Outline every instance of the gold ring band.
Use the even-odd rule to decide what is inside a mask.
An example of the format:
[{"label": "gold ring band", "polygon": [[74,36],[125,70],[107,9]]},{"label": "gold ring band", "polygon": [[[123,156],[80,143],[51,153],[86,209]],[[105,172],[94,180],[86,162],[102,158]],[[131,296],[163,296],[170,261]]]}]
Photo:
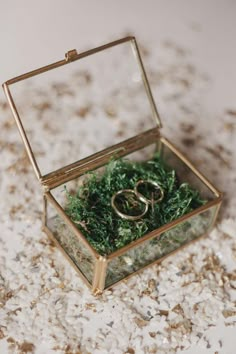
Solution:
[{"label": "gold ring band", "polygon": [[[141,219],[147,212],[149,207],[149,203],[140,199],[137,195],[135,191],[136,190],[128,189],[122,189],[114,194],[111,199],[111,203],[112,207],[118,216],[119,216],[124,219],[133,221]],[[141,214],[133,216],[134,215],[130,215],[123,213],[119,210],[118,209],[116,205],[115,200],[117,197],[118,196],[123,194],[132,194],[136,196],[138,200],[142,202],[145,206],[144,210]]]},{"label": "gold ring band", "polygon": [[[149,203],[147,204],[152,205],[156,203],[160,203],[163,200],[164,196],[164,192],[163,190],[157,182],[149,180],[139,180],[136,184],[134,188],[135,193],[138,198],[139,199],[144,202]],[[160,196],[156,199],[149,199],[142,194],[138,191],[138,187],[143,184],[149,184],[153,186],[160,192]]]}]

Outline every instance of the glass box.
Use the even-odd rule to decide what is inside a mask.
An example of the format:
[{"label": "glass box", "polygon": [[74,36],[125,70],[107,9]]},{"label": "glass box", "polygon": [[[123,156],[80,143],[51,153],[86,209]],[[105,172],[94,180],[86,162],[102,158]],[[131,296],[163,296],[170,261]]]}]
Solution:
[{"label": "glass box", "polygon": [[[43,229],[71,263],[94,293],[98,294],[122,280],[156,262],[160,262],[163,258],[191,242],[208,233],[214,224],[221,204],[222,195],[188,160],[171,142],[161,135],[161,123],[151,91],[137,44],[134,37],[127,37],[79,54],[74,49],[66,53],[65,59],[14,78],[4,83],[3,87],[36,175],[43,188],[44,211],[43,216]],[[167,165],[175,170],[180,182],[186,182],[199,191],[202,198],[206,200],[205,204],[186,214],[154,230],[108,255],[101,255],[91,245],[83,234],[65,212],[66,198],[62,191],[65,185],[68,190],[76,189],[88,171],[102,171],[111,158],[116,159],[122,157],[132,161],[148,161],[157,151]],[[56,127],[63,127],[63,134],[52,133],[41,137],[42,130],[39,125],[44,118],[48,121],[56,131]],[[35,107],[42,107],[41,114],[46,116],[34,121],[37,134],[32,134],[32,123]],[[34,153],[40,147],[46,150],[40,154]],[[50,104],[45,99],[49,94],[51,98]],[[22,101],[22,91],[26,97]],[[75,115],[80,117],[79,122]]]}]

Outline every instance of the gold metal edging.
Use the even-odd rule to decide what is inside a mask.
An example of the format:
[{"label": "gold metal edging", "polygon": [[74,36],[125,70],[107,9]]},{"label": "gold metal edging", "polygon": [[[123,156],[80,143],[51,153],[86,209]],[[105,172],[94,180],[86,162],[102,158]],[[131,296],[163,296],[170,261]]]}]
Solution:
[{"label": "gold metal edging", "polygon": [[43,226],[42,230],[46,233],[50,240],[54,241],[53,242],[56,246],[62,253],[73,267],[79,275],[81,278],[86,284],[89,288],[92,288],[92,286],[91,284],[86,277],[80,270],[73,261],[70,257],[57,240],[54,236],[51,230],[45,225],[46,226]]},{"label": "gold metal edging", "polygon": [[95,295],[101,294],[104,289],[105,285],[106,273],[107,265],[107,261],[106,257],[100,256],[99,259],[96,260],[95,267],[94,277],[92,286],[92,290]]},{"label": "gold metal edging", "polygon": [[212,184],[199,170],[195,167],[194,166],[183,153],[179,151],[179,149],[174,146],[168,139],[162,136],[160,139],[163,143],[181,159],[193,172],[201,181],[203,181],[206,186],[218,197],[222,196],[223,194],[214,186]]},{"label": "gold metal edging", "polygon": [[40,180],[41,178],[41,174],[35,158],[30,144],[28,139],[24,128],[18,112],[15,105],[9,89],[7,85],[3,83],[3,89],[11,109],[21,136],[22,139],[24,144],[29,158],[32,165],[37,178]]},{"label": "gold metal edging", "polygon": [[219,202],[219,203],[216,207],[215,213],[212,219],[210,230],[211,228],[212,230],[215,225],[219,212],[222,202],[222,198]]},{"label": "gold metal edging", "polygon": [[47,225],[47,199],[45,195],[43,195],[43,210],[42,221],[42,225],[45,226]]},{"label": "gold metal edging", "polygon": [[131,43],[132,43],[132,48],[135,56],[138,62],[140,70],[142,74],[142,77],[143,81],[146,91],[152,110],[152,112],[155,118],[156,118],[156,122],[158,126],[158,128],[161,128],[162,126],[161,120],[155,103],[150,86],[145,69],[143,63],[138,46],[135,38],[134,37]]},{"label": "gold metal edging", "polygon": [[106,257],[100,257],[100,264],[101,262],[100,269],[100,277],[99,284],[98,288],[102,291],[103,291],[105,286],[106,272],[108,263]]},{"label": "gold metal edging", "polygon": [[[67,64],[71,62],[71,61],[67,59],[67,56],[70,51],[69,51],[65,54],[66,58],[62,60],[58,61],[23,74],[6,81],[3,85],[10,85],[15,83],[26,79],[43,73],[59,67]],[[86,51],[78,54],[73,55],[73,61],[80,59],[112,47],[129,41],[131,41],[136,37],[130,36],[123,38],[92,49]]]},{"label": "gold metal edging", "polygon": [[98,294],[96,293],[100,292],[99,285],[100,269],[100,262],[99,258],[95,260],[95,266],[93,278],[92,287],[92,292]]},{"label": "gold metal edging", "polygon": [[92,253],[92,254],[95,258],[99,258],[101,256],[90,244],[84,236],[80,231],[70,219],[66,214],[63,209],[55,199],[50,192],[46,192],[45,195],[48,200],[56,209],[60,215],[64,220],[66,223],[73,231],[79,239],[81,241],[82,241],[85,246],[88,250],[88,251]]}]

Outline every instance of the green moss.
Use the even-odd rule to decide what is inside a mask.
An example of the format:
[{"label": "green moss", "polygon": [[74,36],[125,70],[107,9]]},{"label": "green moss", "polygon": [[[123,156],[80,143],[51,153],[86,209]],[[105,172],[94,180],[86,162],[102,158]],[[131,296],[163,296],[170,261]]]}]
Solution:
[{"label": "green moss", "polygon": [[[89,173],[84,182],[75,195],[66,190],[67,198],[67,202],[65,210],[67,214],[74,222],[95,249],[102,255],[109,254],[135,240],[147,233],[178,218],[204,204],[205,202],[200,196],[198,191],[194,189],[187,183],[179,183],[175,171],[166,166],[159,156],[155,155],[152,160],[144,162],[133,162],[124,159],[112,160],[105,168],[104,173]],[[164,197],[161,203],[153,205],[142,219],[135,221],[124,220],[115,213],[111,206],[111,198],[113,194],[122,189],[133,189],[139,179],[156,181],[160,185],[164,192]],[[126,207],[123,206],[126,211],[130,208],[130,215],[133,211],[132,200],[127,200]],[[146,189],[147,194],[151,192]]]}]

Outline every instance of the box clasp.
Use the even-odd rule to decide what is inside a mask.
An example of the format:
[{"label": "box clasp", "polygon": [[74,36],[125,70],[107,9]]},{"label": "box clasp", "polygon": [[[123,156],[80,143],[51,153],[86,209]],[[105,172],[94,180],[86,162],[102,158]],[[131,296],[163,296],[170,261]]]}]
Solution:
[{"label": "box clasp", "polygon": [[74,49],[69,51],[65,54],[65,58],[67,62],[70,62],[76,59],[78,55],[77,51],[78,50]]}]

